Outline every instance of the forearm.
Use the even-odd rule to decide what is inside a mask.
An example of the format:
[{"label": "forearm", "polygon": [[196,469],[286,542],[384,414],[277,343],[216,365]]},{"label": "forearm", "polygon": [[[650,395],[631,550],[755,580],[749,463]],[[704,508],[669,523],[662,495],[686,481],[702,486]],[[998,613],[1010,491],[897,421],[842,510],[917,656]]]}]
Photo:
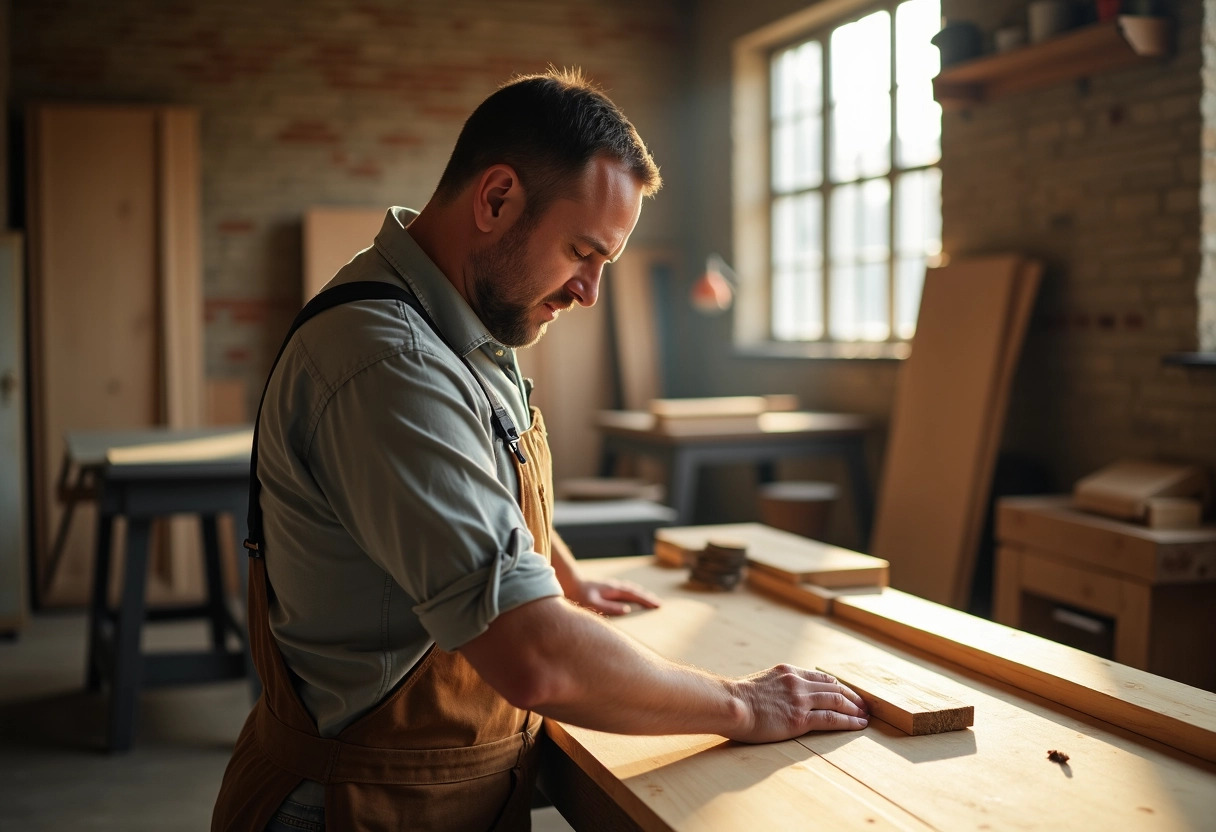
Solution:
[{"label": "forearm", "polygon": [[506,613],[522,631],[541,634],[527,641],[527,647],[514,651],[509,662],[501,661],[502,649],[493,636],[482,644],[482,636],[461,649],[488,682],[517,705],[556,719],[596,730],[633,734],[712,733],[734,737],[744,732],[750,713],[735,691],[737,682],[663,659],[617,631],[598,617],[552,597]]},{"label": "forearm", "polygon": [[570,642],[545,660],[554,681],[545,698],[533,708],[543,715],[596,730],[633,734],[707,733],[733,735],[740,731],[746,718],[744,703],[732,693],[733,681],[662,658],[616,630],[594,615],[575,609],[576,616],[564,638]]}]

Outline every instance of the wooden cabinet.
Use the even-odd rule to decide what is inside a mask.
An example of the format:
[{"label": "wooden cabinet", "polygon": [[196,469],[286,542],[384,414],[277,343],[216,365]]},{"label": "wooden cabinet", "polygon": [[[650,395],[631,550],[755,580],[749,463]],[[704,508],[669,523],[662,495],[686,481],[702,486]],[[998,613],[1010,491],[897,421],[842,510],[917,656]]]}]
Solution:
[{"label": "wooden cabinet", "polygon": [[1070,509],[1068,497],[1032,498],[1005,498],[998,502],[995,616],[999,622],[1058,640],[1128,665],[1209,690],[1216,690],[1216,536],[1216,527],[1182,530],[1155,530]]},{"label": "wooden cabinet", "polygon": [[[32,419],[31,423],[35,569],[41,604],[83,604],[87,598],[95,523],[93,507],[85,505],[59,535],[63,509],[57,477],[64,455],[64,433],[69,430],[137,428],[160,424],[187,427],[200,423],[202,398],[201,299],[198,115],[191,109],[147,106],[75,106],[37,105],[28,111],[27,168]],[[198,556],[169,546],[170,555],[158,562],[159,575],[199,585],[175,559]],[[55,576],[47,574],[57,536],[62,537]],[[174,529],[169,537],[185,540],[188,530]]]}]

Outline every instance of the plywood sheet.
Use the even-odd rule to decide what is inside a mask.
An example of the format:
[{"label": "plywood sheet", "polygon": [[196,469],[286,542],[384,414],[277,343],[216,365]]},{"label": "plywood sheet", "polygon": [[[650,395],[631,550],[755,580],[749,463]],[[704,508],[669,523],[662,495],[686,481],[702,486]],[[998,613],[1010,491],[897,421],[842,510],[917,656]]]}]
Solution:
[{"label": "plywood sheet", "polygon": [[385,219],[386,208],[331,206],[315,206],[305,211],[302,231],[303,247],[302,301],[307,302],[357,253],[372,244]]},{"label": "plywood sheet", "polygon": [[711,541],[736,542],[748,549],[748,565],[750,569],[767,572],[791,583],[810,583],[825,587],[868,585],[886,585],[888,564],[884,560],[802,537],[757,523],[743,523],[671,528],[656,530],[655,551],[657,557],[673,565],[686,565]]},{"label": "plywood sheet", "polygon": [[[64,433],[69,430],[145,427],[158,423],[162,410],[157,220],[158,189],[156,181],[157,136],[156,115],[152,108],[43,106],[32,109],[29,121],[29,241],[31,257],[31,356],[35,397],[32,429],[35,445],[36,531],[40,566],[44,566],[62,509],[53,480],[64,454]],[[63,559],[46,602],[80,604],[88,597],[95,518],[92,505],[84,505],[78,510],[67,535]]]},{"label": "plywood sheet", "polygon": [[891,584],[923,597],[960,606],[966,605],[975,549],[1001,429],[1008,385],[1016,360],[1038,272],[1014,255],[964,261],[927,272],[914,344],[899,379],[871,549],[872,553],[891,562]]}]

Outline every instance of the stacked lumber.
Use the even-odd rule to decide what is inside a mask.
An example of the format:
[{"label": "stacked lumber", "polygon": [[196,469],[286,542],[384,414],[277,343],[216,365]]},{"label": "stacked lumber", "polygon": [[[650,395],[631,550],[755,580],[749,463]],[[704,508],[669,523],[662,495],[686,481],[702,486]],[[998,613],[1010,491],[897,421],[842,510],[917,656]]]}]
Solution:
[{"label": "stacked lumber", "polygon": [[670,527],[657,530],[655,536],[655,556],[660,564],[674,568],[697,567],[705,552],[716,545],[746,550],[747,583],[758,590],[781,598],[811,612],[826,614],[833,599],[842,594],[877,591],[888,583],[888,565],[886,561],[756,523],[741,523],[683,527]]}]

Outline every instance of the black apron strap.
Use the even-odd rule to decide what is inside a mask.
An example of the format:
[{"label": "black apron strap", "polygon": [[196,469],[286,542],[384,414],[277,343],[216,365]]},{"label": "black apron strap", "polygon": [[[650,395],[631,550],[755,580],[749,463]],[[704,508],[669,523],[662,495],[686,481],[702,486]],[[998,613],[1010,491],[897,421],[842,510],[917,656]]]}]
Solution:
[{"label": "black apron strap", "polygon": [[[260,503],[261,486],[257,476],[258,450],[258,438],[261,414],[271,377],[289,342],[297,330],[310,319],[331,308],[348,303],[365,300],[397,300],[413,308],[444,343],[452,348],[416,296],[399,285],[378,281],[360,281],[334,286],[313,297],[297,315],[288,331],[271,367],[260,400],[254,427],[249,476],[248,538],[243,542],[251,557],[262,557],[264,553],[263,518]],[[492,420],[494,432],[522,464],[527,462],[519,448],[519,434],[507,411],[465,356],[453,350],[470,371],[489,402],[493,416]]]}]

